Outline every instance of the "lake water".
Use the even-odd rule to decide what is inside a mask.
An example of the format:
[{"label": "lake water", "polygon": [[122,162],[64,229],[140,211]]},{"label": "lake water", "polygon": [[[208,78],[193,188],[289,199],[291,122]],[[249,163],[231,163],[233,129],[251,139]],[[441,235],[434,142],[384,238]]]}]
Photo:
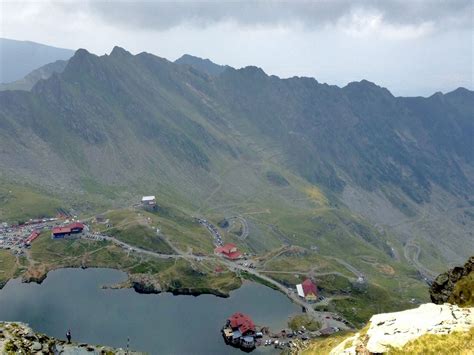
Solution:
[{"label": "lake water", "polygon": [[[61,269],[49,273],[43,284],[24,284],[17,280],[11,280],[0,292],[0,320],[9,321],[19,321],[27,323],[35,330],[64,340],[67,329],[71,329],[73,341],[101,344],[117,347],[125,347],[129,336],[131,349],[156,354],[213,354],[244,353],[226,345],[220,334],[220,329],[228,316],[237,311],[249,314],[258,325],[267,325],[276,331],[285,327],[289,316],[300,312],[300,308],[292,303],[283,294],[261,285],[253,283],[244,284],[240,289],[232,292],[230,298],[219,298],[211,295],[191,296],[174,296],[170,294],[148,295],[139,294],[130,289],[114,290],[101,288],[102,285],[108,285],[120,282],[126,278],[126,274],[115,270],[105,269]],[[254,352],[269,351],[268,349],[258,349]]]}]

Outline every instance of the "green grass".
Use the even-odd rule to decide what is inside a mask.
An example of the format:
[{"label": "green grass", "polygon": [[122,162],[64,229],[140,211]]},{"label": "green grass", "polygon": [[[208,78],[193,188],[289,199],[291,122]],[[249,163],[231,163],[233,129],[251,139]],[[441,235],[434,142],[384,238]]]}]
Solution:
[{"label": "green grass", "polygon": [[462,307],[474,307],[474,271],[471,271],[469,274],[463,277],[456,282],[454,289],[448,300],[449,303],[457,304]]},{"label": "green grass", "polygon": [[343,341],[349,337],[353,335],[353,333],[345,332],[340,332],[336,334],[328,337],[315,340],[312,340],[310,344],[301,353],[301,355],[325,355],[329,354],[332,349]]},{"label": "green grass", "polygon": [[279,291],[279,288],[277,287],[273,284],[253,274],[251,274],[245,271],[242,271],[241,274],[242,278],[246,279],[247,280],[256,282],[273,289]]},{"label": "green grass", "polygon": [[[417,275],[411,267],[394,261],[389,257],[384,239],[392,236],[382,235],[364,221],[347,210],[335,206],[333,197],[277,165],[266,161],[261,167],[249,169],[245,165],[236,169],[228,169],[229,165],[223,164],[222,188],[215,193],[210,200],[203,204],[202,215],[216,223],[226,217],[241,214],[250,225],[250,236],[244,241],[240,240],[232,230],[223,233],[225,241],[236,242],[241,250],[262,255],[284,243],[303,247],[300,254],[286,253],[271,260],[264,266],[264,270],[288,271],[292,274],[266,274],[292,288],[310,274],[313,268],[315,273],[338,272],[347,277],[332,275],[315,277],[324,295],[350,297],[346,299],[336,299],[327,306],[341,313],[357,323],[367,320],[373,312],[373,304],[382,309],[394,309],[404,306],[410,298],[427,299],[428,295],[423,284],[416,279]],[[112,226],[106,233],[135,246],[163,253],[174,253],[169,244],[180,250],[197,254],[211,254],[214,248],[211,235],[192,218],[191,200],[184,204],[178,198],[173,202],[174,193],[167,190],[158,199],[158,210],[151,212],[133,208],[115,210],[105,213]],[[232,289],[236,284],[233,276],[221,275],[206,282],[202,279],[213,274],[206,270],[202,276],[192,268],[172,266],[146,261],[129,262],[109,246],[70,241],[65,241],[60,245],[48,239],[52,243],[40,251],[33,249],[36,258],[49,267],[53,265],[78,266],[85,262],[93,264],[127,269],[134,273],[160,274],[160,281],[172,288],[211,288],[216,286],[224,290]],[[335,256],[348,262],[366,275],[376,294],[390,295],[386,299],[378,300],[369,296],[370,302],[364,301],[365,293],[353,290],[350,280],[356,276],[344,266],[327,256]],[[116,198],[114,189],[106,191],[92,181],[84,181],[91,193]],[[280,175],[290,183],[286,186],[276,186],[264,178],[268,170]],[[273,285],[248,274],[242,276],[274,288]],[[249,187],[243,191],[233,189],[236,183]],[[93,224],[93,230],[103,231],[106,227],[100,224]],[[88,211],[96,212],[95,201]],[[392,269],[396,273],[392,275],[382,272]],[[392,297],[396,293],[401,301],[395,301]],[[310,247],[317,247],[317,252],[310,251]],[[187,279],[186,272],[190,272],[192,279]],[[230,202],[234,202],[232,206],[224,207]],[[160,236],[156,232],[156,228],[160,228]]]},{"label": "green grass", "polygon": [[58,208],[64,207],[64,203],[54,196],[28,186],[0,183],[0,221],[8,221],[14,223],[22,222],[32,218],[51,217],[56,215]]},{"label": "green grass", "polygon": [[391,348],[387,353],[391,355],[414,354],[421,354],[434,355],[443,354],[448,355],[452,354],[467,355],[472,355],[474,347],[474,326],[469,331],[461,332],[455,332],[448,334],[437,335],[433,334],[426,334],[411,341],[406,344],[400,349]]},{"label": "green grass", "polygon": [[360,326],[364,325],[370,318],[373,314],[397,311],[415,307],[416,306],[401,298],[396,294],[391,293],[386,289],[369,283],[364,285],[352,285],[350,290],[347,294],[348,297],[334,299],[327,305],[314,307],[318,310],[338,312],[355,325]]},{"label": "green grass", "polygon": [[174,252],[170,246],[157,234],[157,232],[148,226],[140,225],[132,225],[124,227],[116,227],[109,230],[108,235],[112,236],[126,243],[143,249],[157,252],[165,254],[173,254]]},{"label": "green grass", "polygon": [[9,250],[0,249],[0,290],[6,282],[11,278],[15,276],[17,269],[16,260],[15,256],[13,256]]},{"label": "green grass", "polygon": [[215,293],[226,296],[232,290],[240,287],[241,281],[234,273],[227,271],[215,273],[216,262],[207,261],[193,264],[183,259],[174,260],[153,258],[144,258],[134,253],[129,254],[122,249],[106,241],[90,241],[76,239],[72,240],[64,239],[54,240],[50,238],[49,233],[43,233],[32,245],[31,252],[32,258],[39,263],[33,266],[26,272],[26,276],[41,279],[48,271],[64,267],[81,267],[79,266],[114,268],[133,274],[148,274],[157,279],[164,290],[180,292],[186,290],[196,293]]},{"label": "green grass", "polygon": [[292,331],[302,330],[301,329],[303,325],[307,330],[311,331],[315,331],[320,329],[321,328],[321,324],[313,319],[307,315],[298,315],[294,317],[289,320],[288,325]]},{"label": "green grass", "polygon": [[[124,209],[112,211],[106,214],[106,218],[109,218],[112,228],[104,232],[110,235],[113,234],[124,241],[128,240],[131,244],[148,248],[159,248],[157,249],[149,249],[162,252],[172,253],[168,244],[164,245],[165,241],[160,237],[157,238],[151,234],[156,233],[151,227],[160,229],[160,235],[164,236],[175,248],[187,252],[191,249],[194,254],[205,254],[212,253],[214,248],[211,236],[209,232],[188,215],[175,208],[167,206],[160,206],[157,211],[152,212],[139,209]],[[103,231],[107,228],[105,225],[93,224],[94,230]]]},{"label": "green grass", "polygon": [[135,274],[156,274],[161,272],[174,265],[174,261],[168,260],[161,260],[158,262],[156,261],[146,260],[135,265],[129,269],[130,273]]},{"label": "green grass", "polygon": [[160,281],[167,290],[179,292],[185,290],[200,293],[215,293],[215,291],[223,295],[228,295],[229,292],[241,286],[241,280],[233,273],[228,271],[217,274],[214,271],[213,265],[202,263],[198,265],[192,265],[184,260],[178,259],[174,265],[163,272],[158,276]]},{"label": "green grass", "polygon": [[110,245],[110,243],[105,241],[91,241],[79,239],[52,239],[49,232],[43,232],[32,244],[31,251],[31,255],[34,260],[46,264],[61,264],[66,263],[70,260],[75,260],[82,257],[84,254],[92,252]]}]

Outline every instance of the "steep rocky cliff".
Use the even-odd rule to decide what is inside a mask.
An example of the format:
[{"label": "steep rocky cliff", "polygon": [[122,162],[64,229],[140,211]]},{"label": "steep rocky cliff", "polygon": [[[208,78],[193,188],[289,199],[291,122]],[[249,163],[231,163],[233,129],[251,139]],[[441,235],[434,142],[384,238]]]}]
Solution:
[{"label": "steep rocky cliff", "polygon": [[399,312],[378,314],[373,316],[367,326],[357,333],[344,336],[330,337],[326,339],[315,341],[295,351],[296,354],[329,354],[333,355],[346,354],[381,354],[385,353],[394,354],[471,354],[470,349],[474,348],[474,308],[462,308],[456,305],[447,304],[439,305],[428,303],[422,305],[417,308]]},{"label": "steep rocky cliff", "polygon": [[474,306],[474,256],[471,256],[464,266],[456,267],[446,272],[439,275],[432,284],[430,290],[431,301],[437,304],[442,304],[447,302],[457,304],[463,307],[470,307]]}]

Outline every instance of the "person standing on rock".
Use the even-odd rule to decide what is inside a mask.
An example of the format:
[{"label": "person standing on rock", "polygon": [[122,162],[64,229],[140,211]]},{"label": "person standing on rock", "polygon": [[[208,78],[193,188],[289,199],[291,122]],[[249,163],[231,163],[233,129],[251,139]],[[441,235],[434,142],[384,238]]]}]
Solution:
[{"label": "person standing on rock", "polygon": [[71,343],[71,333],[70,329],[69,329],[66,334],[67,339],[68,343]]}]

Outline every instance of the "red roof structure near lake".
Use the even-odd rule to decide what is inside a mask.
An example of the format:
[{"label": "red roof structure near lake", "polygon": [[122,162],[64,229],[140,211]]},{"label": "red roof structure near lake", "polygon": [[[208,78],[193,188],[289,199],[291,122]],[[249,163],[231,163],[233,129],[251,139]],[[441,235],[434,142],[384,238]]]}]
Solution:
[{"label": "red roof structure near lake", "polygon": [[81,232],[84,228],[84,224],[77,222],[75,222],[68,225],[61,227],[54,227],[52,230],[52,234],[55,235],[63,235],[73,233],[77,233]]},{"label": "red roof structure near lake", "polygon": [[309,279],[307,279],[302,283],[302,287],[305,295],[307,297],[310,295],[314,295],[316,298],[318,293],[316,285]]},{"label": "red roof structure near lake", "polygon": [[222,246],[216,248],[215,251],[216,254],[220,254],[224,256],[229,259],[234,260],[240,258],[242,255],[240,251],[238,251],[236,245],[232,243],[229,243]]},{"label": "red roof structure near lake", "polygon": [[230,326],[233,330],[238,329],[242,335],[244,335],[249,332],[255,332],[255,325],[252,319],[248,316],[242,313],[238,312],[236,313],[235,313],[229,318]]}]

